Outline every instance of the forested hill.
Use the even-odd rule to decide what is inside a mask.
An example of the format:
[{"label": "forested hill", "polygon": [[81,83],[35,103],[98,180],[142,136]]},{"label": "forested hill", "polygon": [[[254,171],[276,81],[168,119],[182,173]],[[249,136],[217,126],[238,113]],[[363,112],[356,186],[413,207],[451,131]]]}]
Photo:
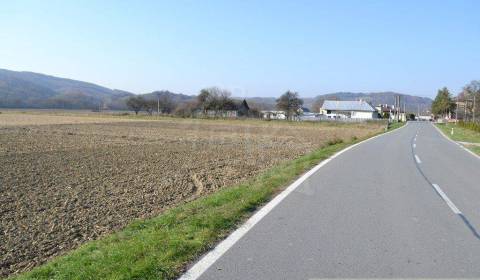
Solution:
[{"label": "forested hill", "polygon": [[133,94],[125,91],[111,89],[91,83],[30,72],[20,72],[0,69],[0,107],[48,108],[85,109],[95,108],[104,103],[108,103],[109,106],[115,107],[122,106],[124,98]]},{"label": "forested hill", "polygon": [[[111,89],[91,83],[30,72],[20,72],[0,69],[0,107],[7,108],[53,108],[76,109],[95,109],[101,107],[112,109],[126,109],[125,99],[135,94],[126,91]],[[363,99],[374,105],[381,104],[394,104],[394,96],[399,93],[391,92],[359,93],[344,92],[338,92],[311,97],[304,97],[304,107],[311,109],[317,107],[322,100],[332,99],[341,100],[354,100]],[[178,105],[187,102],[193,101],[196,97],[195,95],[187,95],[165,90],[142,94],[146,99],[155,99],[164,95]],[[416,112],[418,108],[423,109],[430,108],[432,102],[431,98],[402,94],[407,106],[408,110]],[[261,110],[268,110],[275,109],[276,97],[252,97],[247,99],[249,104]]]}]

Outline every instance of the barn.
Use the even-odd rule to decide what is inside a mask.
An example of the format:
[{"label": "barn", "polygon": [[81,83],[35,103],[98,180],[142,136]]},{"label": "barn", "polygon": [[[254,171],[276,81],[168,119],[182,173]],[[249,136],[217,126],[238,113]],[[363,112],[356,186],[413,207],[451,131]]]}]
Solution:
[{"label": "barn", "polygon": [[340,118],[363,119],[374,119],[378,118],[378,114],[376,110],[367,102],[362,100],[356,101],[325,100],[320,110],[320,114],[324,115],[329,118],[333,118],[335,119]]}]

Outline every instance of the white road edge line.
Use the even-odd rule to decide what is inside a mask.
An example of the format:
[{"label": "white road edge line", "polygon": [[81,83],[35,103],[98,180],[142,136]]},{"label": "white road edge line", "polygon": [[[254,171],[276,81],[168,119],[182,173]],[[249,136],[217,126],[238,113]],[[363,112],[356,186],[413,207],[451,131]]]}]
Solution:
[{"label": "white road edge line", "polygon": [[435,189],[437,192],[442,198],[454,213],[458,215],[462,214],[462,213],[448,197],[443,191],[437,184],[432,184],[432,185]]},{"label": "white road edge line", "polygon": [[340,155],[353,148],[368,141],[384,136],[408,126],[409,122],[407,124],[397,129],[377,135],[347,147],[321,162],[303,175],[270,201],[251,217],[241,226],[232,233],[224,240],[218,244],[215,248],[204,256],[179,278],[179,280],[193,280],[197,279],[213,264],[254,226],[285,198],[299,186],[308,178],[326,164]]},{"label": "white road edge line", "polygon": [[415,159],[418,164],[422,163],[421,162],[420,158],[415,154]]},{"label": "white road edge line", "polygon": [[444,137],[451,142],[455,144],[465,151],[469,153],[475,157],[479,159],[480,159],[480,156],[468,149],[462,145],[451,139],[446,135],[434,124],[432,124],[439,133]]}]

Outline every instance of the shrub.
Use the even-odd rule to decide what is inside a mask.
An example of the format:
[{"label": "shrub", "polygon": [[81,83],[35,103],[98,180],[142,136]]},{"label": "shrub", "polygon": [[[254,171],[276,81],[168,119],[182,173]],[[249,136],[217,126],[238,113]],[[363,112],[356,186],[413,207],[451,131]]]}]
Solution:
[{"label": "shrub", "polygon": [[330,146],[343,143],[343,139],[337,138],[335,138],[330,140],[326,143]]},{"label": "shrub", "polygon": [[470,122],[459,121],[458,124],[461,127],[475,131],[480,133],[480,125],[478,123]]},{"label": "shrub", "polygon": [[197,108],[197,104],[193,102],[189,102],[191,103],[186,103],[181,105],[175,109],[174,114],[177,116],[186,118],[189,117],[193,117],[194,113],[194,112]]}]

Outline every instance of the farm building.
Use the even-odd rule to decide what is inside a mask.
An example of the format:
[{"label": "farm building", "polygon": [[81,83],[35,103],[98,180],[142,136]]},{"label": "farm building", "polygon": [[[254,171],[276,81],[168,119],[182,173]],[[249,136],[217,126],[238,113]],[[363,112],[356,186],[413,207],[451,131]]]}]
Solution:
[{"label": "farm building", "polygon": [[407,114],[402,108],[396,107],[393,105],[383,104],[379,104],[379,105],[375,107],[377,111],[380,115],[383,118],[387,118],[391,120],[396,120],[398,114],[398,119],[403,122],[407,120]]},{"label": "farm building", "polygon": [[263,119],[274,120],[284,120],[286,119],[286,115],[285,111],[262,111],[260,112]]},{"label": "farm building", "polygon": [[374,119],[378,118],[378,114],[376,110],[367,102],[362,100],[358,101],[345,101],[329,100],[325,100],[321,108],[320,109],[320,113],[330,118],[341,118],[364,119]]},{"label": "farm building", "polygon": [[194,112],[194,116],[199,117],[210,117],[231,118],[246,117],[251,115],[251,111],[249,106],[245,99],[242,102],[236,101],[226,106],[222,109],[217,110],[211,109],[204,110],[198,109]]}]

